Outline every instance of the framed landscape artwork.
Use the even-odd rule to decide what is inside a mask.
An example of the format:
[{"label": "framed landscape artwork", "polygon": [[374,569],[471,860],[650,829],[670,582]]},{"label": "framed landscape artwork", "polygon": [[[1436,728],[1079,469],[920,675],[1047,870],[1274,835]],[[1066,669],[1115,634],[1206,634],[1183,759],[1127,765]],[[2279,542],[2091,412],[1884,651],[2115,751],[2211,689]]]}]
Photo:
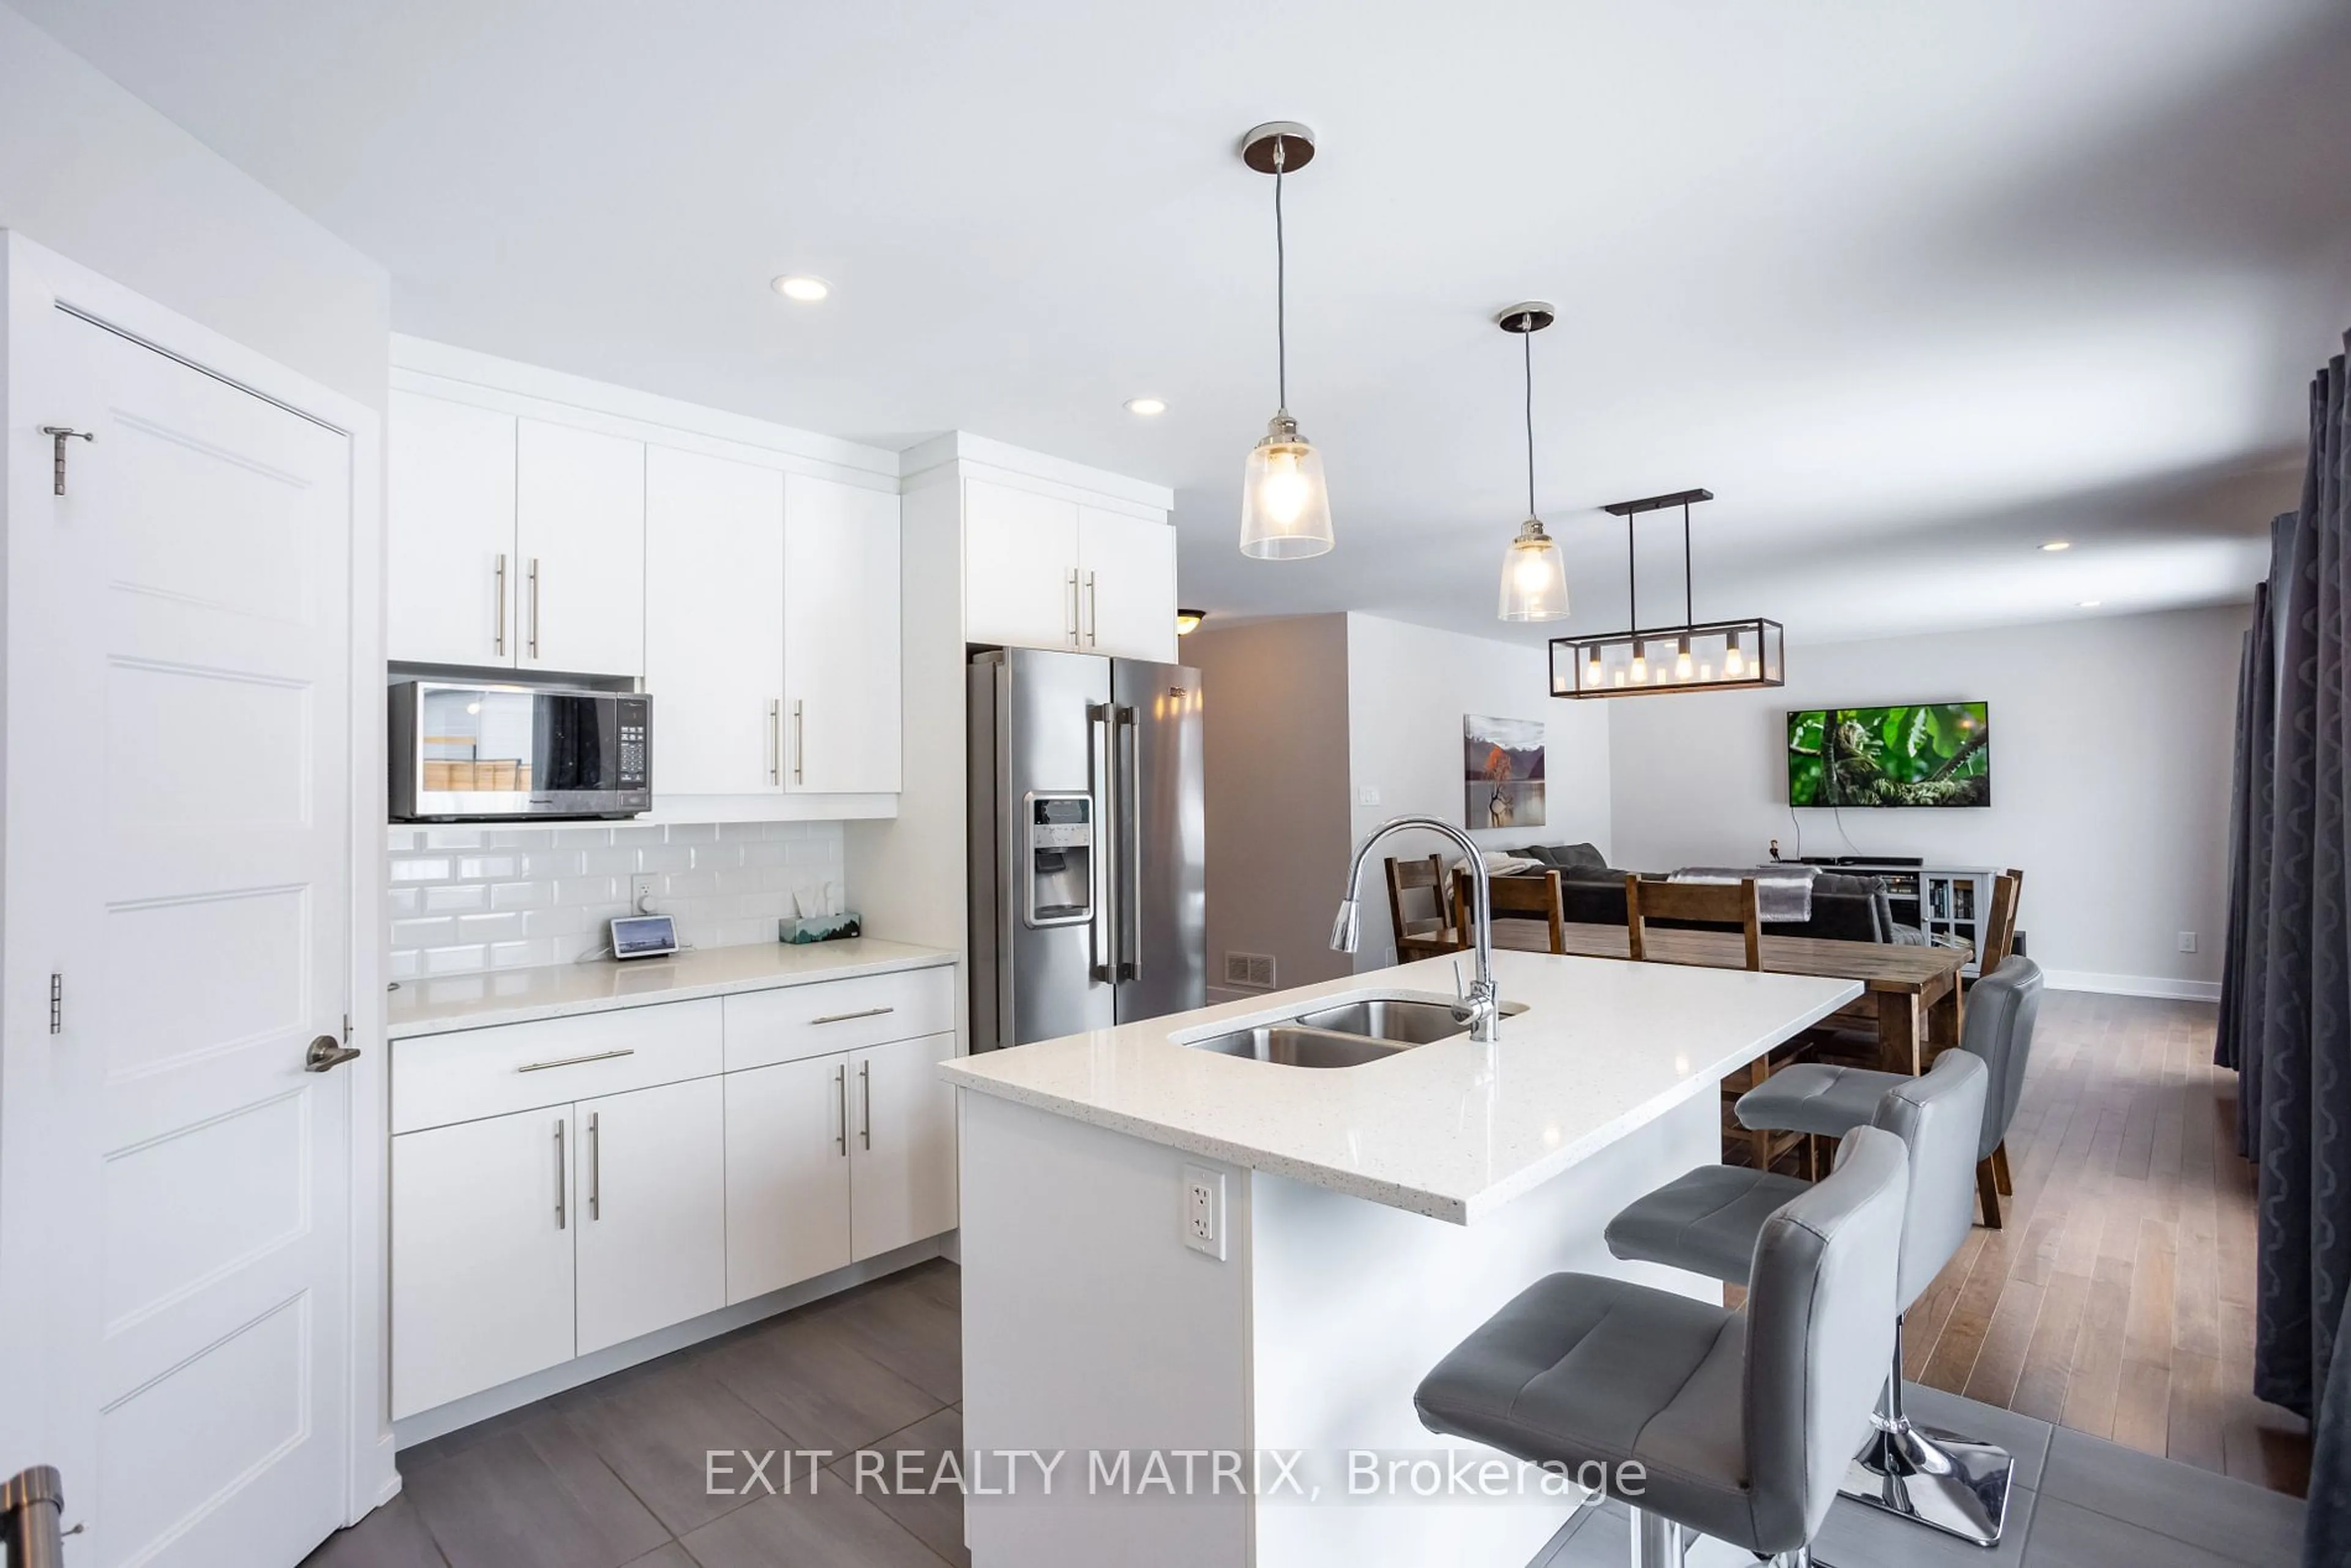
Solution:
[{"label": "framed landscape artwork", "polygon": [[1544,750],[1545,727],[1542,722],[1469,715],[1464,717],[1466,803],[1465,826],[1471,829],[1539,827],[1546,821]]}]

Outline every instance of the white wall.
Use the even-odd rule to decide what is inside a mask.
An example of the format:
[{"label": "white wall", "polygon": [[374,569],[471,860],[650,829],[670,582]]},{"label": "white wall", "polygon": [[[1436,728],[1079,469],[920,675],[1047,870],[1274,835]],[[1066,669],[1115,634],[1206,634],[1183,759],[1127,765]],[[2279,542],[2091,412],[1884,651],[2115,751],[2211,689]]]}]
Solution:
[{"label": "white wall", "polygon": [[1271,955],[1283,988],[1336,977],[1350,972],[1345,958],[1329,950],[1327,936],[1348,851],[1349,721],[1347,678],[1348,616],[1327,613],[1196,632],[1180,643],[1179,658],[1203,672],[1208,978],[1212,995],[1224,996],[1224,954],[1233,951]]},{"label": "white wall", "polygon": [[[1351,842],[1388,817],[1422,812],[1462,824],[1467,808],[1462,720],[1466,715],[1539,719],[1546,724],[1547,823],[1542,826],[1472,831],[1484,847],[1590,841],[1607,853],[1613,841],[1608,704],[1553,699],[1549,695],[1547,657],[1543,647],[1497,642],[1353,613],[1346,615]],[[1392,963],[1393,935],[1376,858],[1366,873],[1359,970]],[[1400,835],[1380,850],[1378,858],[1452,851],[1437,835]],[[1335,890],[1323,894],[1325,923]],[[1377,790],[1377,801],[1364,801],[1364,789]]]},{"label": "white wall", "polygon": [[[1639,870],[1759,861],[1774,837],[1794,856],[1799,825],[1807,852],[1914,854],[1953,865],[2021,868],[2027,874],[2020,922],[2053,985],[2183,996],[2217,996],[2226,905],[2225,845],[2240,640],[2249,612],[2224,608],[1790,649],[1785,689],[1607,702],[1616,862]],[[1782,717],[1788,708],[1978,699],[1991,706],[1993,805],[1980,810],[1788,810]],[[2197,953],[2179,953],[2179,934],[2196,932]]]},{"label": "white wall", "polygon": [[0,4],[0,225],[378,411],[386,404],[390,283],[386,273],[47,37],[13,9]]}]

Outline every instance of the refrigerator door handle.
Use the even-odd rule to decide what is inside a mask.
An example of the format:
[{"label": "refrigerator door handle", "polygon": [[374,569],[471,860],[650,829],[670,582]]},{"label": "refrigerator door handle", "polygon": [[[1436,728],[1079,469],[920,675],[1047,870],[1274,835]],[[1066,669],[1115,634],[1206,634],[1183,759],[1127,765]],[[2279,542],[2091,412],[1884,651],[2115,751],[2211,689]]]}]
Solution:
[{"label": "refrigerator door handle", "polygon": [[1114,982],[1117,977],[1118,922],[1114,905],[1117,886],[1117,824],[1112,813],[1116,797],[1114,707],[1107,703],[1087,706],[1091,781],[1094,821],[1092,880],[1093,915],[1088,925],[1091,978],[1097,982]]},{"label": "refrigerator door handle", "polygon": [[1118,931],[1116,977],[1123,981],[1142,977],[1142,913],[1140,821],[1138,776],[1140,761],[1137,709],[1122,704],[1115,707],[1113,743],[1116,808],[1113,829],[1117,847],[1113,862],[1117,877],[1113,926]]}]

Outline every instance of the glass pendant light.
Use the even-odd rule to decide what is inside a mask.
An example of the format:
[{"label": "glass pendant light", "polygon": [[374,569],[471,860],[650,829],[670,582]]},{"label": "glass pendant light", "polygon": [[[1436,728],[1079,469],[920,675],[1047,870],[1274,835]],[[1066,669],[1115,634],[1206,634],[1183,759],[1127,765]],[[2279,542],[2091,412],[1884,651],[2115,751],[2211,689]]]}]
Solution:
[{"label": "glass pendant light", "polygon": [[1498,617],[1507,622],[1538,622],[1563,619],[1570,612],[1562,553],[1536,514],[1531,382],[1531,337],[1555,320],[1555,309],[1547,302],[1527,301],[1508,308],[1496,319],[1502,329],[1520,337],[1524,359],[1529,515],[1506,552],[1500,577]]},{"label": "glass pendant light", "polygon": [[1244,555],[1263,559],[1302,559],[1327,552],[1335,545],[1321,455],[1301,434],[1286,404],[1286,246],[1281,202],[1284,174],[1307,165],[1316,152],[1311,131],[1296,122],[1272,122],[1254,128],[1245,138],[1241,155],[1252,169],[1273,175],[1277,247],[1278,407],[1263,438],[1249,453],[1245,467],[1239,548]]}]

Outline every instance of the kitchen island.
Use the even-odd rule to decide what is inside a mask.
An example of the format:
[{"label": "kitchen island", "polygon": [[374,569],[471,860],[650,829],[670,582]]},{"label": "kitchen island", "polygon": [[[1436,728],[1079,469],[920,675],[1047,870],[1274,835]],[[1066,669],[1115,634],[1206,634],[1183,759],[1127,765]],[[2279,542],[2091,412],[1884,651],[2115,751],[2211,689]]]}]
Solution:
[{"label": "kitchen island", "polygon": [[1702,1295],[1718,1286],[1608,1256],[1601,1230],[1623,1204],[1720,1154],[1719,1084],[1725,1076],[1860,995],[1852,981],[1506,952],[1494,956],[1506,1016],[1493,1044],[1446,1038],[1341,1067],[1297,1067],[1200,1047],[1210,1039],[1244,1047],[1251,1029],[1374,998],[1452,1001],[1453,969],[1440,959],[941,1064],[959,1091],[966,1437],[984,1478],[967,1503],[967,1535],[977,1568],[1213,1568],[1526,1563],[1580,1503],[1580,1490],[1512,1468],[1500,1487],[1459,1465],[1461,1445],[1425,1432],[1411,1406],[1416,1383],[1461,1338],[1535,1278],[1564,1269],[1609,1273]]}]

